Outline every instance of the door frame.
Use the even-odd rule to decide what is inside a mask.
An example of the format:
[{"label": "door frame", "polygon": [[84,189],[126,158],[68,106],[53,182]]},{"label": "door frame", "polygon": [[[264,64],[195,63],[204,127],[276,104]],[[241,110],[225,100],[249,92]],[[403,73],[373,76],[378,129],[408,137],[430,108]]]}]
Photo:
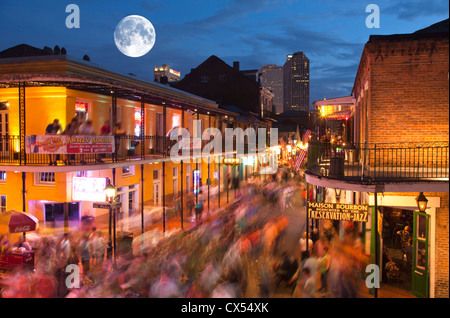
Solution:
[{"label": "door frame", "polygon": [[[429,230],[428,263],[430,280],[429,281],[429,297],[434,299],[435,293],[436,265],[436,208],[440,208],[440,197],[427,197],[428,201],[426,212],[429,217]],[[399,195],[392,196],[384,194],[378,194],[377,205],[411,210],[412,211],[417,211],[417,201],[416,203],[417,192],[405,192],[405,196],[397,196]],[[373,207],[374,205],[374,193],[364,193],[364,201]],[[366,240],[366,247],[368,243],[369,249],[365,250],[370,251],[371,240]],[[367,221],[366,226],[372,226]]]}]

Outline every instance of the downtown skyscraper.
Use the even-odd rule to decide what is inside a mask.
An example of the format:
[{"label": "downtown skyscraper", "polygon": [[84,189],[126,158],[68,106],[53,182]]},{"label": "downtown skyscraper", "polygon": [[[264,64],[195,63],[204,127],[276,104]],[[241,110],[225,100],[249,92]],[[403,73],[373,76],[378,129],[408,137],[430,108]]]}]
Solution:
[{"label": "downtown skyscraper", "polygon": [[284,92],[283,96],[284,102],[284,111],[303,111],[308,112],[309,108],[310,90],[310,61],[302,51],[300,51],[293,54],[288,54],[283,68],[284,84]]},{"label": "downtown skyscraper", "polygon": [[261,83],[263,87],[269,90],[274,94],[273,103],[273,109],[275,113],[282,113],[284,110],[284,103],[283,94],[284,90],[283,85],[283,66],[273,65],[265,65],[260,68],[259,72],[260,72]]}]

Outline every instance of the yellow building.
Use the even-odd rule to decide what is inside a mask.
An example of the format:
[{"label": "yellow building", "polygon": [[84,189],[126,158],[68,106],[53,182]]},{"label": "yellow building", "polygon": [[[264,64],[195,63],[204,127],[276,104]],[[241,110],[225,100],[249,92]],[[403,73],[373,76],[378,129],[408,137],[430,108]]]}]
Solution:
[{"label": "yellow building", "polygon": [[[44,229],[57,227],[61,225],[79,227],[81,216],[89,214],[96,218],[96,224],[106,225],[108,221],[107,210],[93,208],[93,202],[102,200],[102,193],[88,190],[96,182],[105,182],[108,177],[116,187],[121,206],[119,219],[126,219],[149,206],[166,206],[182,191],[192,194],[194,170],[200,170],[201,184],[207,185],[209,176],[211,187],[217,186],[220,178],[223,187],[226,182],[226,169],[217,156],[209,158],[210,163],[185,159],[182,164],[171,161],[167,133],[174,128],[185,127],[194,138],[194,120],[202,120],[202,130],[208,127],[220,128],[233,127],[236,114],[218,108],[217,103],[157,83],[140,80],[135,77],[106,70],[88,62],[64,56],[49,56],[23,57],[0,59],[0,187],[1,211],[24,210],[36,216]],[[112,127],[119,121],[123,134],[116,137],[116,153],[74,155],[60,154],[56,157],[57,165],[50,165],[50,154],[28,153],[25,146],[27,136],[44,135],[48,125],[58,118],[63,131],[73,118],[78,118],[80,122],[91,119],[96,136],[100,134],[101,127],[108,121]]]}]

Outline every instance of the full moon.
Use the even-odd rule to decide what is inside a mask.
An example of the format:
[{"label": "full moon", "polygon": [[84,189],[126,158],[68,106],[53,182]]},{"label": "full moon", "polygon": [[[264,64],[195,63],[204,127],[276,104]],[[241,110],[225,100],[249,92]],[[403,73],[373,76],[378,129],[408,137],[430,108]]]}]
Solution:
[{"label": "full moon", "polygon": [[115,28],[114,35],[114,40],[117,47],[123,54],[132,57],[140,57],[146,54],[151,50],[155,43],[156,33],[154,28],[150,21],[143,17],[138,15],[131,15],[122,19]]}]

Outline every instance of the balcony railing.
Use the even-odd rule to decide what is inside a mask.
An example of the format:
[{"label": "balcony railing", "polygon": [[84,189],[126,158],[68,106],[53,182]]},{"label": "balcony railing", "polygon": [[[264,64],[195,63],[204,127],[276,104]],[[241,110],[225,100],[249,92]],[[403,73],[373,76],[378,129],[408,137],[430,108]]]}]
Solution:
[{"label": "balcony railing", "polygon": [[449,144],[447,140],[443,142],[414,143],[372,144],[361,144],[354,146],[345,146],[328,143],[310,142],[308,151],[307,171],[312,174],[337,179],[351,181],[372,181],[376,182],[391,181],[404,181],[449,180]]},{"label": "balcony railing", "polygon": [[[145,136],[142,138],[130,135],[116,137],[116,149],[115,153],[96,154],[55,154],[58,165],[68,165],[93,164],[118,162],[122,162],[140,159],[149,159],[157,157],[162,157],[170,155],[170,148],[173,143],[168,137],[162,136]],[[4,135],[0,137],[0,164],[20,164],[20,141],[19,136],[14,136]],[[50,154],[28,154],[26,156],[26,165],[48,165],[50,162]],[[141,142],[145,143],[142,152]],[[165,141],[165,149],[164,146],[164,139]]]}]

